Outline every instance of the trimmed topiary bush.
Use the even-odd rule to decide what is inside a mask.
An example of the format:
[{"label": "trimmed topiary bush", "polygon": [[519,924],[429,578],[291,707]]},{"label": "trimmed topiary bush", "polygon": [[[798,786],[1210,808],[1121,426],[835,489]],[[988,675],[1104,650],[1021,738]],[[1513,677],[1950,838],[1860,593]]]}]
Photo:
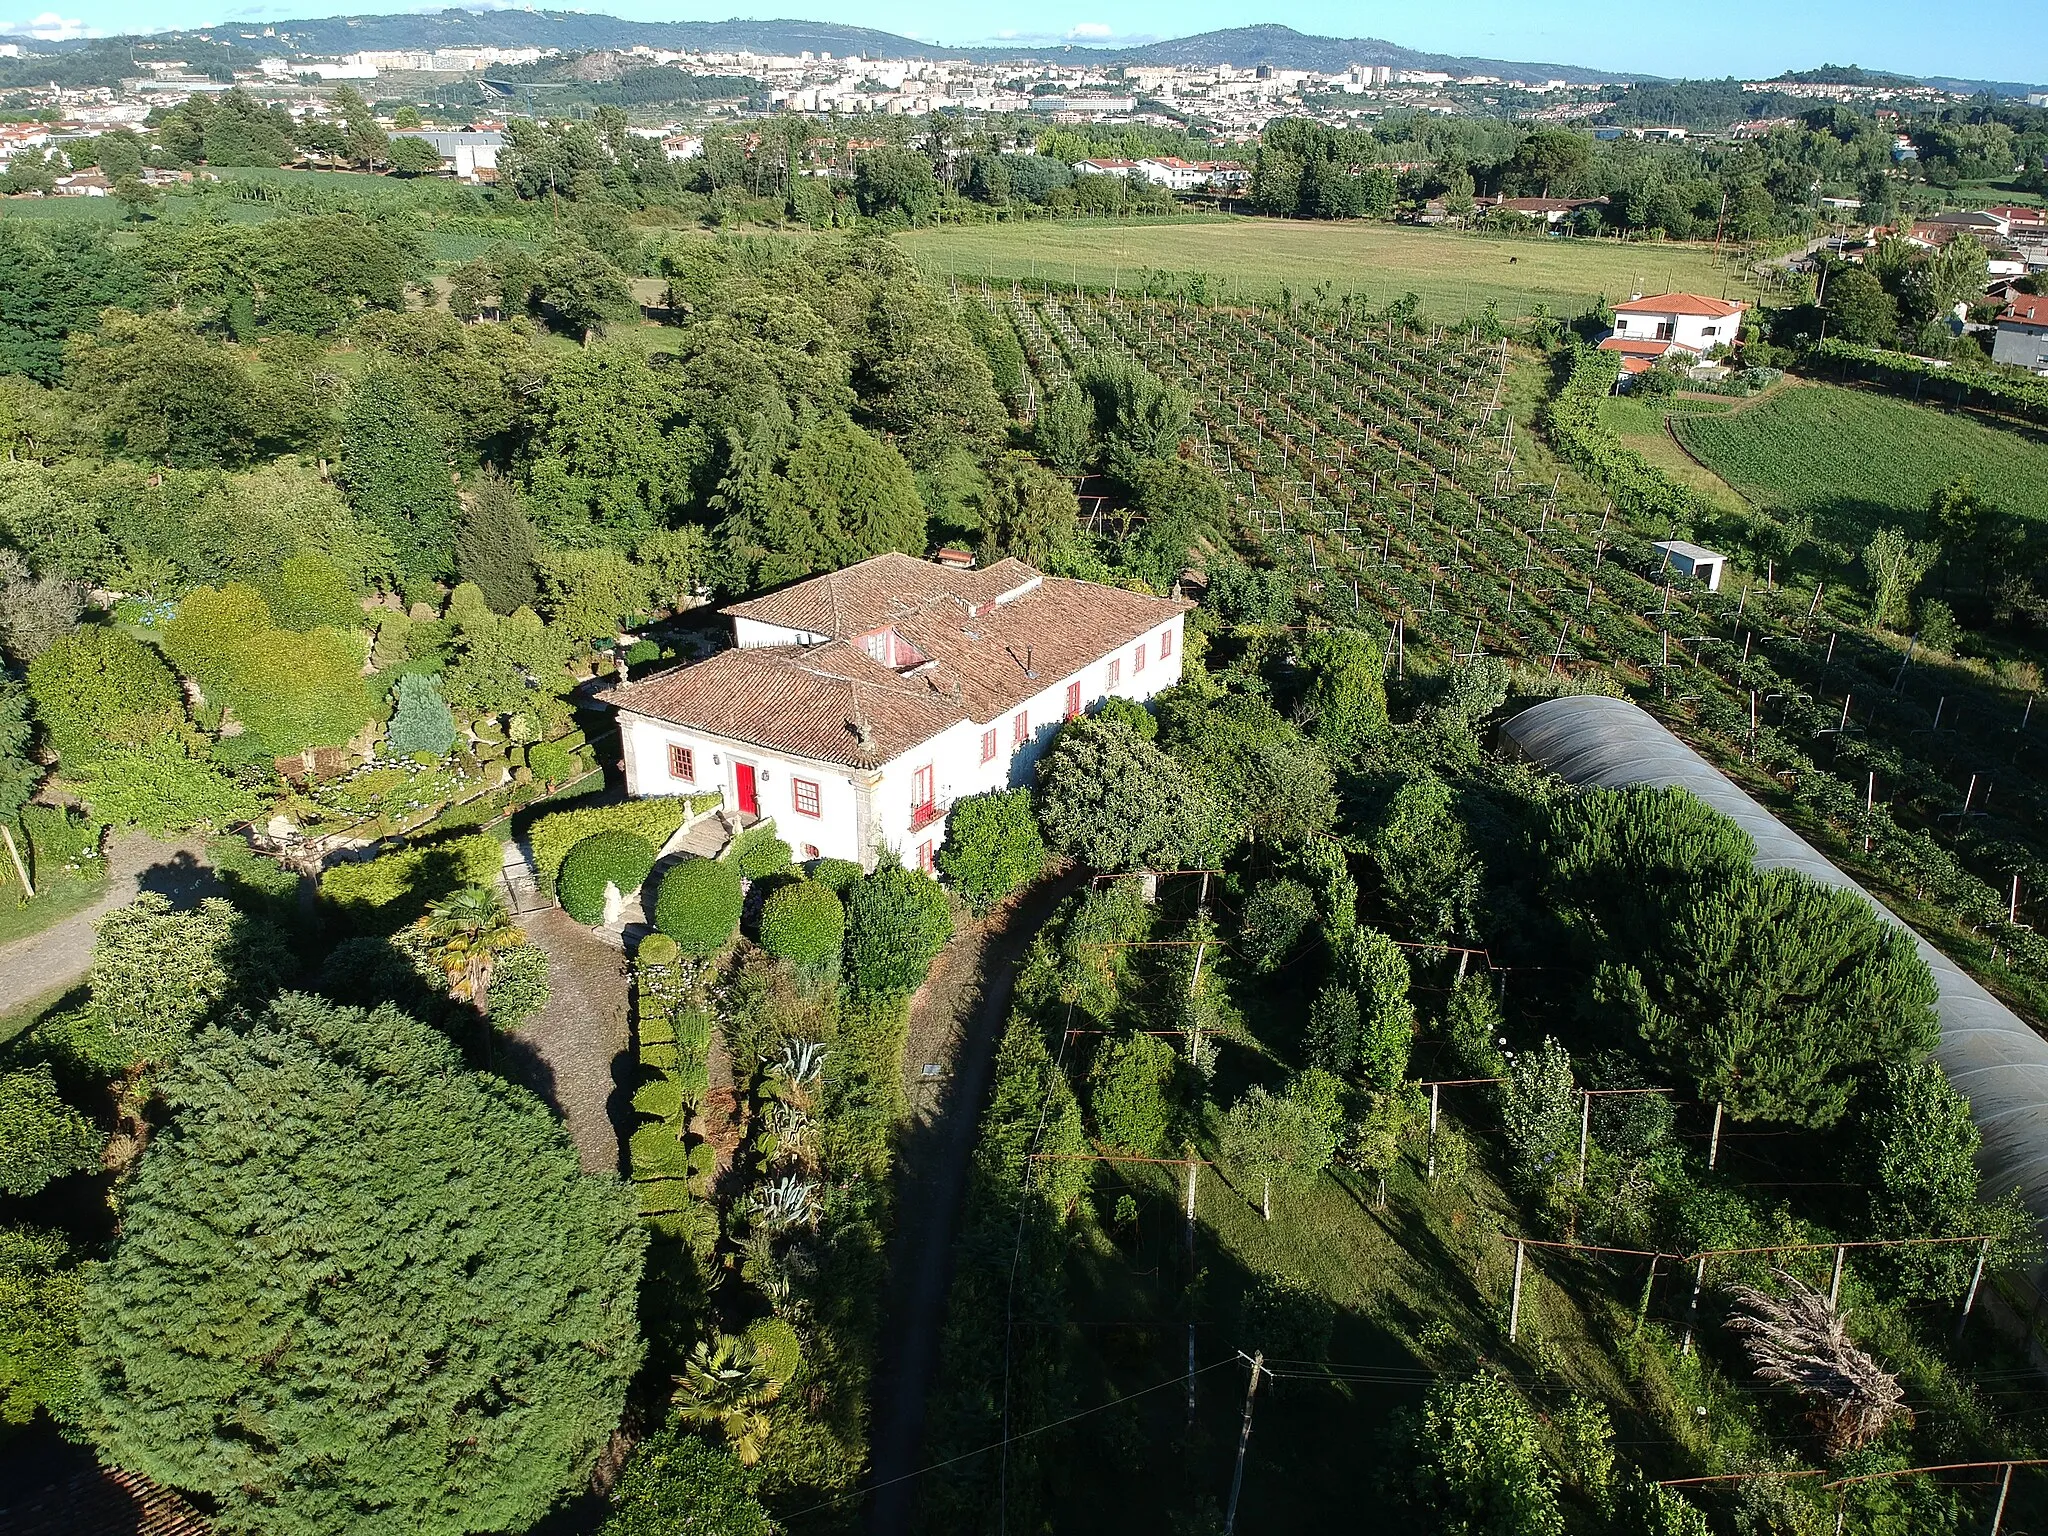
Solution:
[{"label": "trimmed topiary bush", "polygon": [[643,937],[635,956],[642,965],[665,966],[675,964],[680,958],[681,951],[675,940],[664,934],[656,932]]},{"label": "trimmed topiary bush", "polygon": [[728,948],[737,932],[742,905],[741,873],[732,863],[691,858],[675,865],[665,874],[658,894],[654,916],[655,928],[675,941],[685,955],[714,956]]},{"label": "trimmed topiary bush", "polygon": [[657,796],[585,806],[572,801],[571,808],[538,817],[528,830],[527,839],[536,869],[544,881],[554,881],[569,851],[585,838],[601,831],[621,830],[638,834],[659,849],[681,825],[688,809],[681,798]]},{"label": "trimmed topiary bush", "polygon": [[792,852],[789,845],[776,836],[773,821],[764,821],[746,830],[733,840],[722,857],[749,879],[758,880],[788,871],[792,862]]},{"label": "trimmed topiary bush", "polygon": [[592,926],[603,920],[607,886],[616,886],[622,896],[630,897],[645,880],[656,858],[656,849],[646,838],[627,831],[604,831],[577,842],[563,862],[557,881],[557,894],[565,911],[579,922]]},{"label": "trimmed topiary bush", "polygon": [[829,857],[817,859],[811,866],[810,878],[814,883],[824,886],[843,897],[863,876],[863,870],[857,862]]},{"label": "trimmed topiary bush", "polygon": [[946,839],[936,857],[938,867],[975,913],[982,914],[1042,873],[1049,856],[1034,814],[1030,790],[1019,788],[970,796],[958,802],[949,813]]},{"label": "trimmed topiary bush", "polygon": [[845,927],[844,907],[837,893],[810,880],[783,885],[769,896],[762,909],[759,932],[761,945],[770,953],[805,971],[815,970],[838,956],[843,942]]},{"label": "trimmed topiary bush", "polygon": [[745,1337],[753,1352],[756,1361],[768,1377],[779,1386],[788,1382],[802,1362],[802,1352],[799,1337],[791,1324],[780,1317],[765,1317],[747,1326]]},{"label": "trimmed topiary bush", "polygon": [[922,983],[935,956],[952,935],[952,913],[942,888],[927,875],[887,865],[861,881],[852,889],[847,904],[847,960],[855,990],[874,996],[911,993]]}]

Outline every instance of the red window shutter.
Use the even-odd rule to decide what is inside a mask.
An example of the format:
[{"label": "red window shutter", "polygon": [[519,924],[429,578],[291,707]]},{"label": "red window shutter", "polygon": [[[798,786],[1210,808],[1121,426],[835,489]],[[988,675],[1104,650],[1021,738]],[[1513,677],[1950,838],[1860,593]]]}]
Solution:
[{"label": "red window shutter", "polygon": [[1068,684],[1066,691],[1065,712],[1067,718],[1072,719],[1080,713],[1081,705],[1081,685],[1077,680]]},{"label": "red window shutter", "polygon": [[1161,633],[1160,644],[1160,653],[1163,661],[1172,655],[1173,641],[1173,631],[1169,629]]},{"label": "red window shutter", "polygon": [[998,734],[995,728],[991,727],[982,732],[981,747],[981,761],[985,763],[993,760],[997,756]]},{"label": "red window shutter", "polygon": [[1013,720],[1013,744],[1017,749],[1025,746],[1029,738],[1028,713],[1020,710]]},{"label": "red window shutter", "polygon": [[1121,658],[1111,658],[1108,663],[1108,687],[1115,688],[1120,684],[1121,676]]},{"label": "red window shutter", "polygon": [[672,778],[681,782],[694,783],[694,752],[691,748],[672,745],[669,748],[669,773]]}]

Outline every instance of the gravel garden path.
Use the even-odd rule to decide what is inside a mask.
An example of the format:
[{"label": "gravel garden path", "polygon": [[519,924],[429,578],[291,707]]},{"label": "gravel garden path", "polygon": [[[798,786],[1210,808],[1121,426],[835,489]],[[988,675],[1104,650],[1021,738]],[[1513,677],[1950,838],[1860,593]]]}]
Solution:
[{"label": "gravel garden path", "polygon": [[628,964],[619,945],[580,925],[556,907],[522,914],[519,924],[549,956],[551,999],[546,1007],[511,1035],[501,1037],[498,1048],[506,1053],[506,1075],[532,1089],[555,1108],[564,1121],[586,1172],[621,1171],[619,1123],[629,1116],[634,1063],[630,1049]]}]

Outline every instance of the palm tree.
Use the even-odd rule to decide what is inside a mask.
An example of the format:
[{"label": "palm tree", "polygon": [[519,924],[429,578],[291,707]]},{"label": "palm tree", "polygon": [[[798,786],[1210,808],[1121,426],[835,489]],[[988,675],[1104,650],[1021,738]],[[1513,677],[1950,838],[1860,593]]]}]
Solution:
[{"label": "palm tree", "polygon": [[741,1338],[721,1335],[714,1344],[699,1340],[680,1375],[676,1376],[673,1398],[680,1416],[687,1424],[719,1430],[745,1465],[754,1465],[762,1456],[771,1425],[765,1408],[780,1390],[756,1358],[751,1345]]},{"label": "palm tree", "polygon": [[487,1012],[489,983],[497,954],[526,943],[525,933],[513,923],[502,900],[487,887],[469,886],[430,906],[418,925],[436,946],[436,956],[449,980],[451,997],[474,1004],[480,1011]]}]

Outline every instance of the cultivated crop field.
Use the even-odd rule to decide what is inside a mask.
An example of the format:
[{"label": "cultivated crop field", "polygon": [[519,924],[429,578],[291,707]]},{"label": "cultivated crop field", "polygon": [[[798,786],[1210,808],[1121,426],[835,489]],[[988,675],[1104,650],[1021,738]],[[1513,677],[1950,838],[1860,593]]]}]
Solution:
[{"label": "cultivated crop field", "polygon": [[[1339,624],[1374,618],[1390,631],[1389,670],[1436,669],[1481,652],[1519,663],[1532,690],[1569,687],[1582,673],[1634,696],[1793,820],[2027,1012],[2048,1011],[2048,945],[2006,922],[2009,880],[2048,891],[2048,839],[2039,820],[2048,792],[2021,721],[2032,719],[2025,694],[1922,659],[1902,667],[1899,645],[1865,628],[1865,598],[1832,579],[1727,584],[1716,594],[1664,571],[1650,540],[1668,528],[1632,528],[1588,486],[1533,480],[1507,400],[1509,348],[1474,329],[1406,329],[1348,307],[1296,313],[989,286],[984,301],[1011,320],[1040,398],[1095,350],[1129,354],[1194,398],[1200,453],[1231,489],[1244,552],[1295,576],[1303,608]],[[1909,426],[2003,433],[1903,404]],[[1793,395],[1847,396],[1858,405],[1895,406],[1838,389],[1799,388]],[[1693,428],[1741,420],[1748,411],[1688,416]],[[1892,505],[1921,503],[1948,468]],[[1880,469],[1895,447],[1871,440],[1864,450]]]},{"label": "cultivated crop field", "polygon": [[1412,291],[1431,315],[1466,317],[1493,301],[1506,316],[1529,315],[1539,303],[1556,315],[1578,315],[1602,298],[1612,302],[1640,292],[1689,291],[1740,298],[1754,297],[1736,259],[1718,259],[1710,246],[1488,236],[1360,221],[1319,223],[1285,220],[1230,220],[1164,224],[1016,224],[957,226],[911,231],[897,237],[932,272],[968,278],[1042,280],[1102,288],[1135,288],[1142,270],[1210,274],[1225,295],[1275,300],[1284,286],[1303,296],[1322,284],[1380,307]]},{"label": "cultivated crop field", "polygon": [[1977,418],[1848,388],[1813,383],[1780,389],[1764,399],[1732,411],[1680,417],[1673,424],[1686,449],[1756,505],[1781,517],[1811,516],[1818,535],[1857,548],[1878,525],[1896,524],[1917,535],[1932,494],[1957,473],[1971,472],[1992,502],[2017,515],[2048,518],[2048,437],[2024,429],[1988,425]]}]

